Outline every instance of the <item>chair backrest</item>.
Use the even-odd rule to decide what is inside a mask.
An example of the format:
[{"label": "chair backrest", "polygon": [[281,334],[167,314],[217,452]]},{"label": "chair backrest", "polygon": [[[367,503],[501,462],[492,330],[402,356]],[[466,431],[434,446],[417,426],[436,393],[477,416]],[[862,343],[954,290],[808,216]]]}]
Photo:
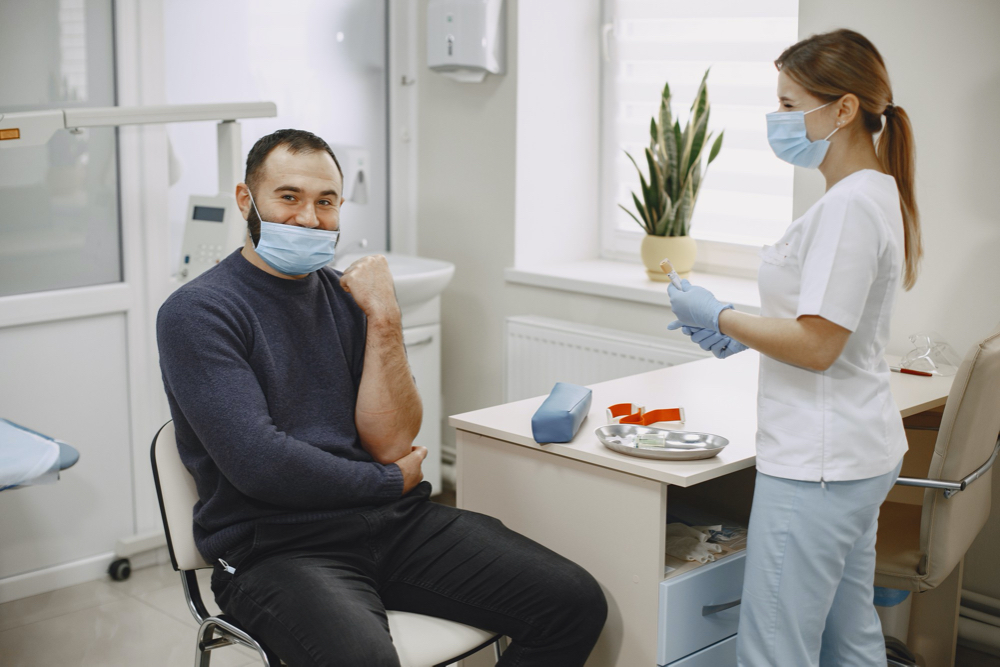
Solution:
[{"label": "chair backrest", "polygon": [[192,570],[211,567],[204,559],[196,547],[193,534],[193,509],[199,498],[194,479],[182,463],[176,443],[174,424],[171,420],[163,426],[154,438],[151,447],[151,460],[154,480],[171,559],[175,570]]},{"label": "chair backrest", "polygon": [[[983,465],[991,456],[1000,433],[1000,324],[988,336],[970,349],[957,372],[943,414],[928,475],[932,479],[959,481]],[[990,515],[992,478],[992,470],[948,500],[941,491],[925,489],[921,521],[920,549],[925,556],[925,585],[929,588],[936,587],[948,576],[963,557]]]}]

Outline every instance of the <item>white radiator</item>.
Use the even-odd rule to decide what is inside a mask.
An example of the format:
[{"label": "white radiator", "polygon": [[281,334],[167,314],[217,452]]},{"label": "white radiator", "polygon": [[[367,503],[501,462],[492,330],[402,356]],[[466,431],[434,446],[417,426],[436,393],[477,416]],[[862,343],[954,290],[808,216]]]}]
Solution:
[{"label": "white radiator", "polygon": [[506,354],[504,380],[506,402],[547,394],[557,381],[587,385],[701,359],[709,355],[689,342],[673,342],[654,337],[548,318],[531,316],[507,317],[505,325]]}]

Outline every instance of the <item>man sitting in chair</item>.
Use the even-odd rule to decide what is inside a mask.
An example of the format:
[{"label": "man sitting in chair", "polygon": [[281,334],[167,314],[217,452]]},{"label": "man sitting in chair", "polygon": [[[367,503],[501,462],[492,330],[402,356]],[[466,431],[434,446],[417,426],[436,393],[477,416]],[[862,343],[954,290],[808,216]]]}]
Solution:
[{"label": "man sitting in chair", "polygon": [[307,131],[281,130],[259,140],[248,155],[245,182],[237,185],[236,198],[250,230],[245,246],[173,293],[158,312],[157,333],[161,367],[181,458],[195,479],[200,500],[194,508],[194,535],[199,551],[215,567],[211,586],[220,607],[292,666],[325,665],[377,667],[400,664],[389,633],[386,608],[445,618],[509,636],[513,640],[500,665],[583,666],[601,631],[608,607],[598,584],[584,569],[486,516],[429,502],[431,484],[421,481],[425,448],[411,446],[422,420],[422,407],[404,351],[400,312],[387,262],[380,255],[361,258],[342,273],[326,266],[334,257],[342,198],[342,171],[328,143]]}]

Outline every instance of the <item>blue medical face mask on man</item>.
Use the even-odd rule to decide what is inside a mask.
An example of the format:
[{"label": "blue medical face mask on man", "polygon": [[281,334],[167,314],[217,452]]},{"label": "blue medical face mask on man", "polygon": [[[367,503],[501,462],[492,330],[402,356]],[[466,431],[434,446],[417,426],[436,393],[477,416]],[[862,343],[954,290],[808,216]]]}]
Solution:
[{"label": "blue medical face mask on man", "polygon": [[807,168],[818,168],[823,161],[830,146],[829,138],[838,130],[839,126],[823,139],[814,141],[808,139],[804,116],[832,104],[830,102],[806,112],[801,111],[773,112],[767,114],[768,141],[777,157],[794,165]]},{"label": "blue medical face mask on man", "polygon": [[260,235],[256,250],[257,254],[271,267],[282,274],[291,276],[307,274],[318,270],[334,260],[336,247],[339,240],[340,231],[331,231],[263,221],[250,192],[251,203],[260,221]]}]

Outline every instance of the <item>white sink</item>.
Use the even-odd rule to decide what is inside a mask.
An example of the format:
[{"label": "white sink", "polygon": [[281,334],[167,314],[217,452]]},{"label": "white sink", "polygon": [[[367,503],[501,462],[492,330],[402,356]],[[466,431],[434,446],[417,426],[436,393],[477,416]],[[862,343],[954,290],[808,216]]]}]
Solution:
[{"label": "white sink", "polygon": [[390,271],[393,275],[397,299],[401,309],[411,309],[429,301],[438,296],[448,284],[454,275],[455,267],[453,263],[419,257],[391,253],[364,252],[348,254],[337,258],[334,267],[338,270],[342,271],[359,258],[374,254],[381,254],[386,257]]}]

